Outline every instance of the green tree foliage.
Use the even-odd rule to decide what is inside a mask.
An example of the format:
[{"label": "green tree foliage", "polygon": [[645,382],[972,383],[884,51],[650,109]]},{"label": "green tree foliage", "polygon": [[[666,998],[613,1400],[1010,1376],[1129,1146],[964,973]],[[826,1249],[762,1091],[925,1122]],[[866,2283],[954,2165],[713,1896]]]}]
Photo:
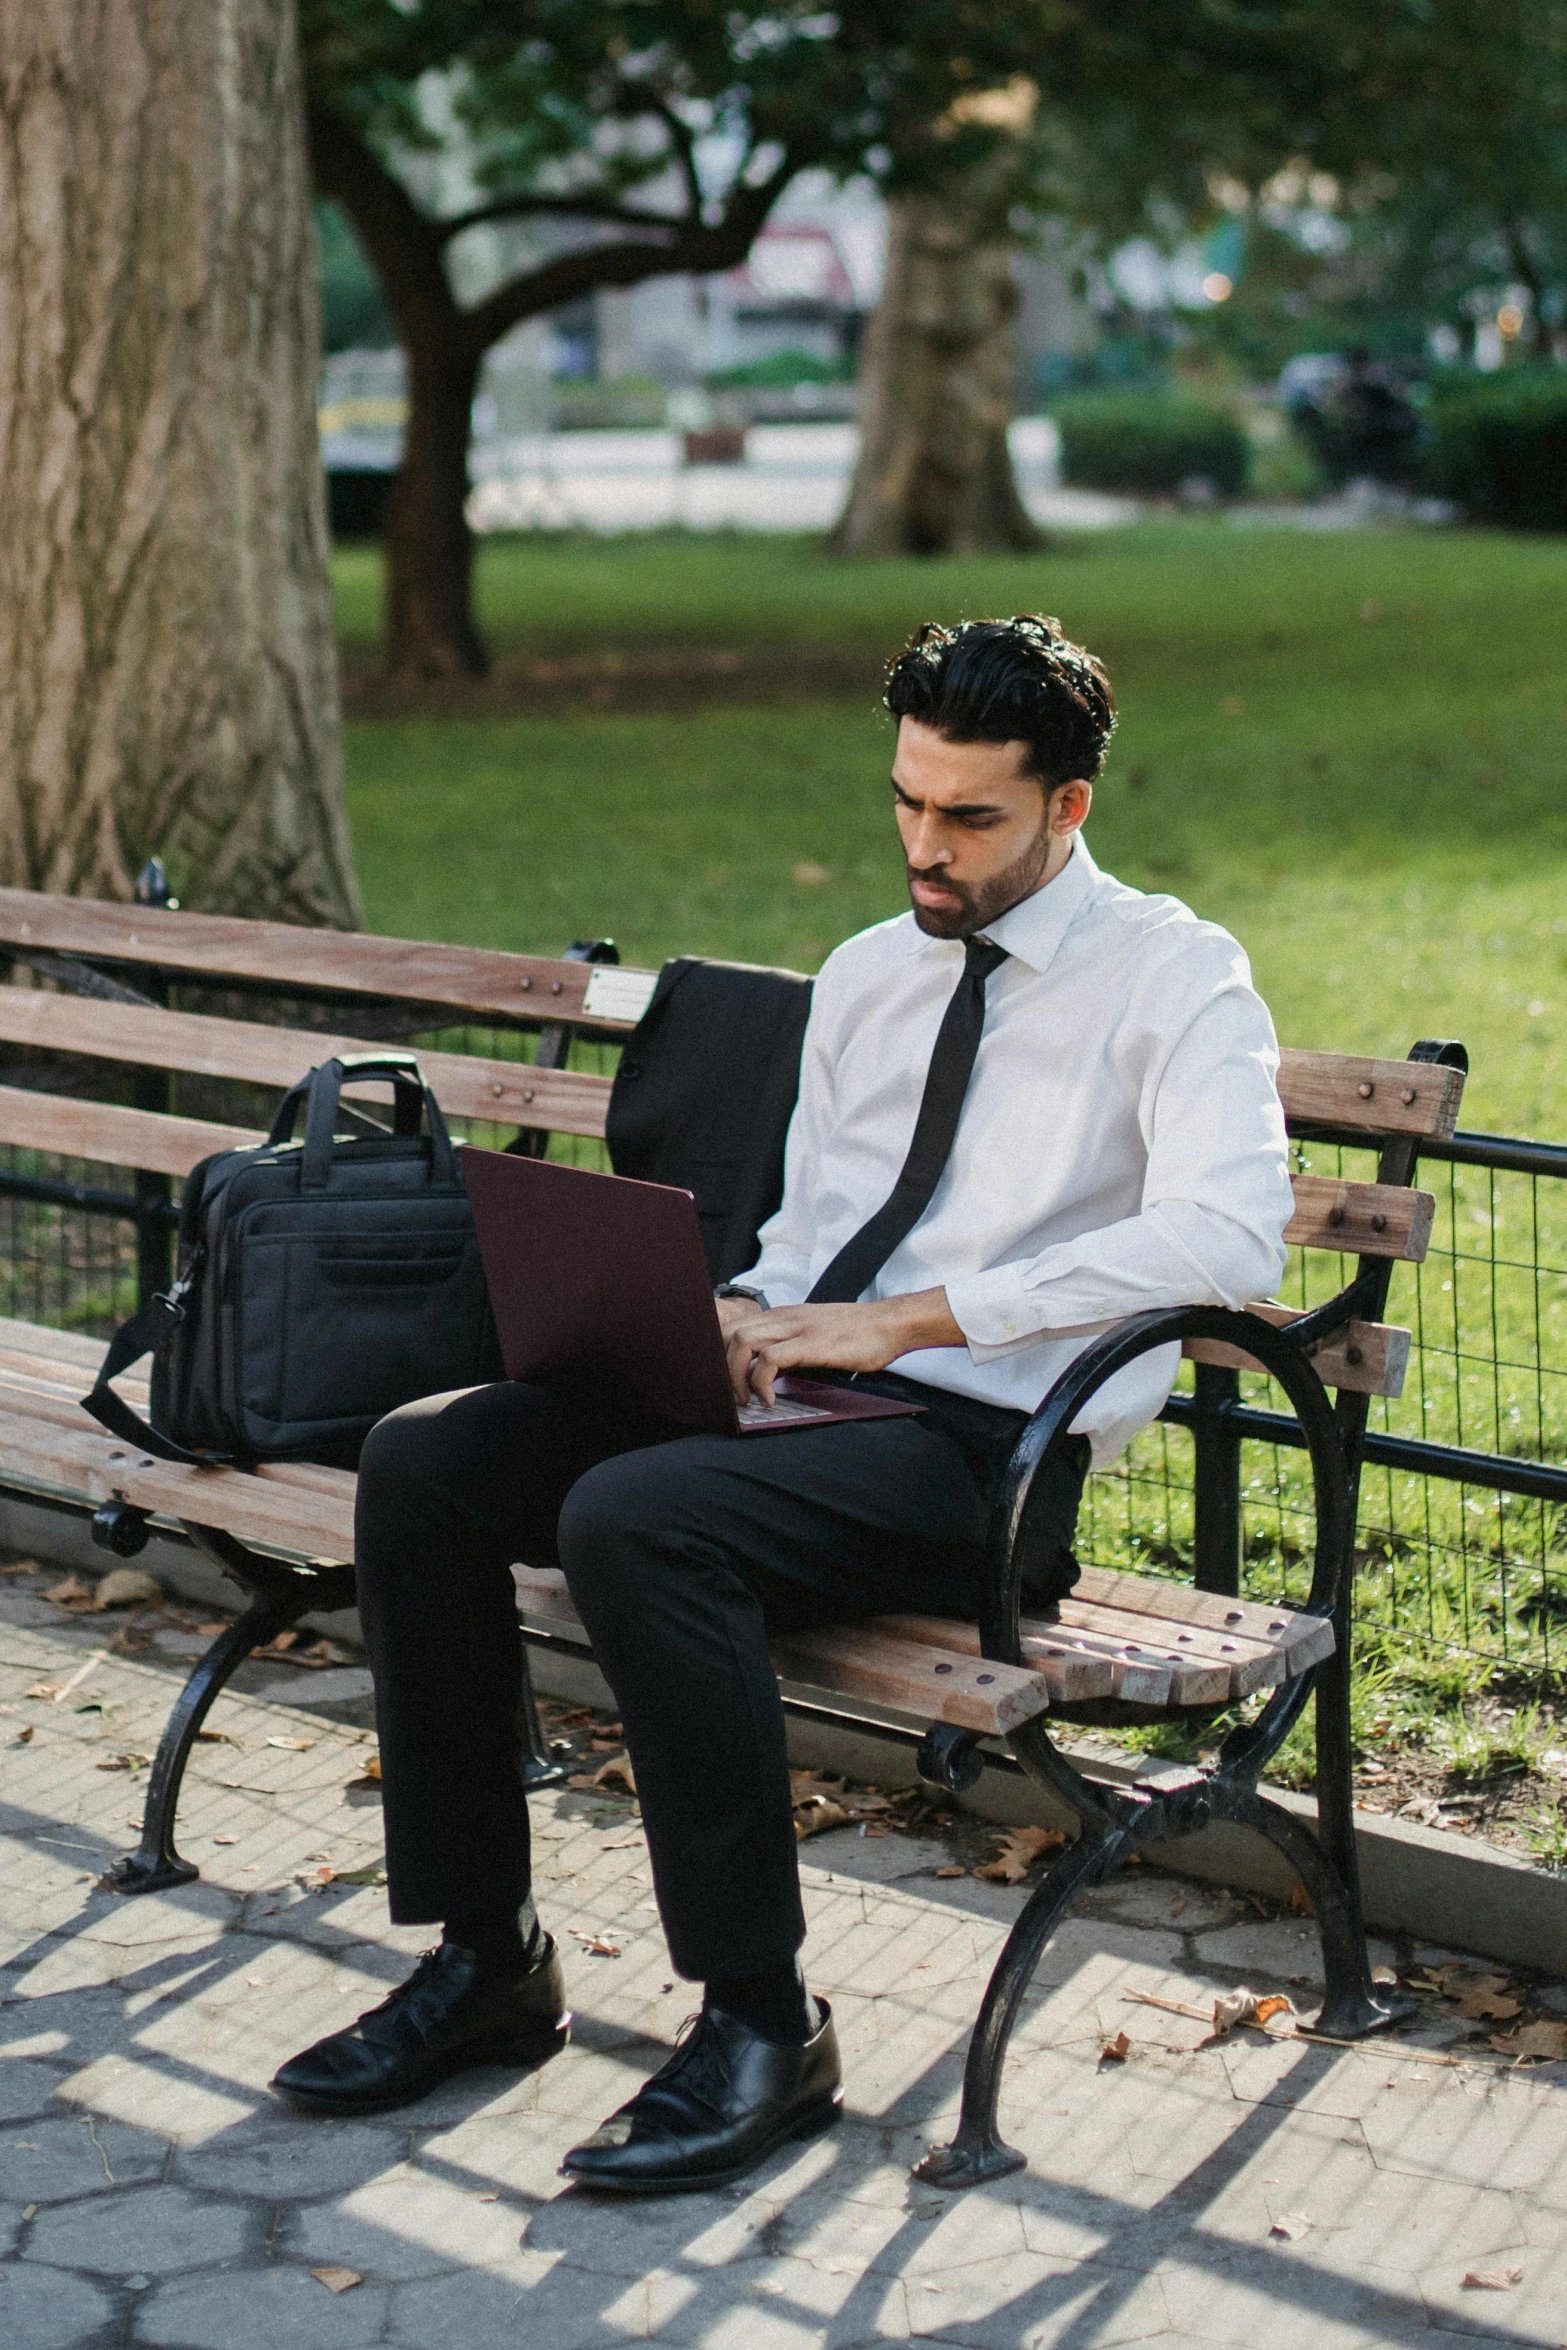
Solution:
[{"label": "green tree foliage", "polygon": [[[594,291],[672,272],[721,270],[739,264],[786,184],[803,169],[874,170],[890,184],[981,161],[997,143],[993,128],[952,118],[953,101],[1036,62],[1056,21],[1074,24],[1056,0],[847,0],[833,13],[802,0],[738,9],[706,0],[302,0],[301,23],[317,189],[342,207],[378,276],[408,357],[410,404],[404,460],[388,506],[388,651],[395,670],[423,675],[482,670],[485,657],[468,602],[471,549],[464,520],[469,416],[483,354],[514,326]],[[456,292],[451,253],[466,231],[496,223],[527,226],[529,247],[510,274],[467,303]],[[475,199],[450,207],[440,197],[442,146],[461,148]]]}]

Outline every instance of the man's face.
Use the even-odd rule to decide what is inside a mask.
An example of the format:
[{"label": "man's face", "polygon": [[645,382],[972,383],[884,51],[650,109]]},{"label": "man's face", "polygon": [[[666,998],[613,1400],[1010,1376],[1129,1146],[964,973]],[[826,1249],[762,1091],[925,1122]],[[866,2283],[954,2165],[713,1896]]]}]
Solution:
[{"label": "man's face", "polygon": [[1022,743],[955,743],[907,716],[900,721],[892,778],[913,912],[920,929],[939,937],[969,937],[1055,876],[1064,867],[1092,797],[1088,782],[1070,782],[1050,790],[1023,770],[1028,748]]}]

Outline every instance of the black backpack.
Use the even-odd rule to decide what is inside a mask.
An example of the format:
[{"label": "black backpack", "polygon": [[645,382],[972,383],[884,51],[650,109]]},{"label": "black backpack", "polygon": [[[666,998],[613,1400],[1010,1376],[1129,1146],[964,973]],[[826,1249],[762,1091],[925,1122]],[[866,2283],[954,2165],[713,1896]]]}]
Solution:
[{"label": "black backpack", "polygon": [[[415,1398],[504,1376],[463,1179],[443,1117],[411,1053],[390,1052],[327,1060],[285,1096],[265,1144],[216,1153],[193,1169],[182,1196],[177,1282],[116,1332],[86,1409],[117,1436],[167,1459],[235,1463],[305,1459],[352,1467],[370,1427],[388,1411]],[[366,1076],[389,1077],[396,1091],[391,1134],[337,1134],[342,1084]],[[154,1354],[150,1429],[113,1390],[110,1382],[149,1350]],[[303,1142],[291,1139],[301,1104],[306,1109]]]}]

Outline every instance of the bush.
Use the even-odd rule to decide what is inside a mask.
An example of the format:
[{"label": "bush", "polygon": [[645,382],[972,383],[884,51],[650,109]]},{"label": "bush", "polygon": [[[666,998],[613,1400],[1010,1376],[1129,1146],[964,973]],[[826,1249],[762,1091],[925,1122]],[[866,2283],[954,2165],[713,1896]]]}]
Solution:
[{"label": "bush", "polygon": [[1567,370],[1545,367],[1510,369],[1489,377],[1461,381],[1439,389],[1432,400],[1433,440],[1426,459],[1426,480],[1437,494],[1455,501],[1474,519],[1525,529],[1567,531]]},{"label": "bush", "polygon": [[1251,448],[1243,428],[1233,416],[1194,397],[1177,392],[1129,391],[1071,395],[1054,401],[1052,411],[1061,434],[1063,476],[1069,483],[1101,489],[1146,494],[1174,494],[1186,482],[1206,481],[1221,496],[1235,496],[1246,486]]}]

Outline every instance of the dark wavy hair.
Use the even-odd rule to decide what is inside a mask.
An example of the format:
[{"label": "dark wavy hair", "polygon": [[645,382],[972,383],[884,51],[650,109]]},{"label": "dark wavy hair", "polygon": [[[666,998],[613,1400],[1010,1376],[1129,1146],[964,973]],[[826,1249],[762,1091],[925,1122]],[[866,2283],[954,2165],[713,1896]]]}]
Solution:
[{"label": "dark wavy hair", "polygon": [[1025,771],[1050,789],[1073,779],[1092,779],[1100,773],[1116,720],[1115,700],[1106,671],[1096,658],[1066,638],[1057,619],[1025,614],[1006,620],[975,620],[951,627],[925,622],[887,667],[884,704],[895,718],[910,717],[956,743],[1022,741],[1027,747]]}]

